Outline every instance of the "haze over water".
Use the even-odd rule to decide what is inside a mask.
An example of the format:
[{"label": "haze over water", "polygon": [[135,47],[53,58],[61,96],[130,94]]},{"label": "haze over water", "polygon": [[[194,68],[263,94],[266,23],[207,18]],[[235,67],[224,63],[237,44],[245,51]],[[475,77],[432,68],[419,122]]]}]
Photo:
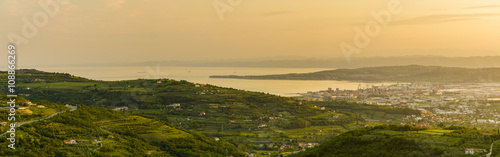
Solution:
[{"label": "haze over water", "polygon": [[[134,67],[51,67],[39,68],[39,70],[53,72],[68,73],[77,76],[98,80],[112,81],[123,80],[129,80],[143,78],[149,79],[162,78],[168,78],[176,80],[185,80],[190,82],[215,85],[225,87],[260,92],[284,96],[296,96],[296,93],[304,93],[308,91],[314,91],[325,90],[329,88],[350,89],[357,89],[361,82],[337,81],[300,80],[254,80],[232,79],[227,79],[209,78],[210,75],[262,75],[273,74],[302,73],[313,72],[333,69],[309,68],[252,68],[230,67],[163,67],[165,66],[151,67],[138,66]],[[367,83],[361,83],[362,87],[366,87]],[[379,82],[377,85],[383,84]],[[372,85],[373,83],[368,84]]]}]

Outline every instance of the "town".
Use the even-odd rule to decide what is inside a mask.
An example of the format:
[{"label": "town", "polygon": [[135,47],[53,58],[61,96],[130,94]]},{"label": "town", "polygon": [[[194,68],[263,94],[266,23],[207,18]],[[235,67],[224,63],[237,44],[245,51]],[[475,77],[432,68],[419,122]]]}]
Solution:
[{"label": "town", "polygon": [[[390,85],[370,86],[363,87],[359,85],[357,90],[344,90],[328,88],[328,90],[322,91],[302,93],[298,98],[302,100],[315,101],[322,101],[343,100],[347,101],[367,104],[389,106],[397,108],[409,108],[421,111],[421,115],[409,115],[397,121],[403,125],[407,124],[426,127],[450,125],[468,126],[486,129],[496,128],[500,122],[500,113],[496,108],[500,103],[500,84],[491,83],[471,84],[442,84],[420,83],[399,83]],[[365,115],[361,115],[370,120]]]}]

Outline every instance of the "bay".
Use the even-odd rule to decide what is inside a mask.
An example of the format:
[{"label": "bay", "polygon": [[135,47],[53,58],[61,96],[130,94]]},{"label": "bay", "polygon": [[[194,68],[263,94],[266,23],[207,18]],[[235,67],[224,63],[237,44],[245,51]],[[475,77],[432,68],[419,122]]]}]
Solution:
[{"label": "bay", "polygon": [[344,90],[350,90],[357,89],[360,84],[362,87],[374,85],[381,85],[384,83],[368,83],[344,81],[339,81],[327,80],[323,81],[317,80],[255,80],[233,79],[209,78],[210,75],[263,75],[274,74],[303,73],[314,72],[333,69],[311,68],[258,68],[236,67],[179,67],[157,66],[122,66],[118,67],[41,67],[37,68],[42,71],[53,72],[68,73],[73,75],[96,80],[112,81],[123,80],[129,80],[142,78],[147,79],[168,78],[176,80],[184,80],[195,83],[208,84],[250,91],[261,92],[283,96],[296,96],[300,93],[311,91],[327,90],[328,88]]}]

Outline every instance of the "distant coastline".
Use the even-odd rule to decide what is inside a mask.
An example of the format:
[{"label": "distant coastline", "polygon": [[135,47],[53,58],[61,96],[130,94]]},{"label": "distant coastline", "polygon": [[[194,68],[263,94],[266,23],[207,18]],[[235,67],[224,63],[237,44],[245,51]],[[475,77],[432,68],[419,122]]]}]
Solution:
[{"label": "distant coastline", "polygon": [[222,78],[241,79],[264,80],[325,80],[348,81],[373,82],[420,82],[443,83],[500,83],[500,68],[470,68],[448,67],[432,66],[410,65],[408,66],[392,66],[376,67],[352,69],[340,69],[314,72],[310,73],[295,73],[271,75],[248,75],[244,76],[232,75],[213,75],[209,78]]}]

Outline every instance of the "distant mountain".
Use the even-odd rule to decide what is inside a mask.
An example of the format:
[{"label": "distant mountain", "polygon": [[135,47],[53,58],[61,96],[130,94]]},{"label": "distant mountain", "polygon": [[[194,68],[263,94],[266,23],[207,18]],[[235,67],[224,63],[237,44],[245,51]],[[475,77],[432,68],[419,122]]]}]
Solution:
[{"label": "distant mountain", "polygon": [[381,66],[394,66],[417,65],[434,66],[457,67],[477,68],[494,67],[500,67],[500,56],[474,57],[453,57],[431,56],[396,56],[392,57],[369,57],[351,58],[350,63],[344,58],[310,58],[288,57],[276,57],[249,59],[237,59],[215,60],[206,60],[188,61],[172,60],[154,61],[130,63],[116,63],[94,64],[89,65],[85,64],[77,65],[67,65],[70,66],[139,66],[154,66],[158,65],[163,66],[203,67],[246,67],[269,68],[355,68]]},{"label": "distant mountain", "polygon": [[194,63],[191,65],[198,66],[225,67],[262,67],[285,68],[359,68],[364,67],[387,66],[423,65],[428,66],[462,67],[473,68],[496,67],[500,67],[500,56],[482,57],[453,57],[455,58],[436,56],[401,56],[397,57],[378,57],[356,58],[352,58],[349,63],[345,58],[306,59],[280,60],[276,59],[272,60],[248,61],[243,60],[239,61],[213,62],[209,63]]},{"label": "distant mountain", "polygon": [[445,83],[487,83],[500,82],[500,68],[479,68],[475,69],[471,68],[449,67],[431,66],[410,65],[408,66],[396,66],[374,67],[351,69],[340,69],[307,73],[303,73],[297,74],[297,73],[273,75],[247,76],[225,75],[227,76],[210,76],[210,78],[224,78],[247,79],[276,80],[333,80],[352,81],[375,82],[422,82]]}]

